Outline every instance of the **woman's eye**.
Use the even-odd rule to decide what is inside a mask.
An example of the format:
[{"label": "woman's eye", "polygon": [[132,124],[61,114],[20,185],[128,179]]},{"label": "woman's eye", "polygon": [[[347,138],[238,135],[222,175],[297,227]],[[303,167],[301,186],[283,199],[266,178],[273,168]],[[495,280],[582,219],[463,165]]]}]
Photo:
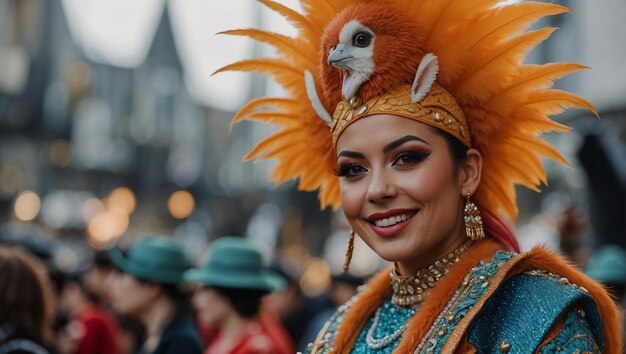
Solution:
[{"label": "woman's eye", "polygon": [[339,167],[335,169],[334,174],[339,177],[355,177],[367,171],[364,167],[357,164],[349,163],[346,164],[343,164],[339,166]]},{"label": "woman's eye", "polygon": [[426,159],[430,154],[429,152],[402,152],[396,156],[393,162],[394,165],[404,166],[408,165],[412,165],[420,162]]},{"label": "woman's eye", "polygon": [[354,36],[353,41],[353,45],[360,48],[364,48],[368,46],[370,44],[371,36],[369,33],[363,32],[359,32]]}]

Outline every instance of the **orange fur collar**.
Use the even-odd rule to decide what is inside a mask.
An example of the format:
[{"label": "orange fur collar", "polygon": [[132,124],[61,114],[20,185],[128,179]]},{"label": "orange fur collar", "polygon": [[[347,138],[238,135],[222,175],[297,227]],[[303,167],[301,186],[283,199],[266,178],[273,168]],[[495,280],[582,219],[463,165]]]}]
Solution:
[{"label": "orange fur collar", "polygon": [[[505,273],[500,278],[501,282],[516,274],[533,269],[542,269],[565,277],[571,282],[585,288],[597,303],[601,317],[603,329],[604,352],[611,354],[622,353],[623,345],[621,334],[622,318],[616,304],[601,285],[587,277],[564,258],[542,247],[535,247],[530,251],[520,255],[511,260],[512,264],[504,268]],[[488,258],[497,250],[502,248],[499,244],[490,240],[484,240],[471,247],[445,277],[444,276],[432,290],[424,305],[407,324],[406,333],[412,334],[402,339],[394,353],[408,353],[413,351],[451,298],[467,273],[481,260]],[[392,292],[389,277],[390,267],[376,275],[348,310],[341,324],[338,328],[333,345],[333,353],[349,353],[355,344],[357,338],[367,320]],[[463,340],[455,349],[467,348],[468,344]],[[463,326],[462,332],[469,326]],[[475,306],[482,306],[483,302]]]},{"label": "orange fur collar", "polygon": [[[405,337],[394,351],[396,353],[407,353],[412,352],[454,293],[470,269],[481,260],[489,257],[497,250],[501,248],[495,241],[485,240],[474,245],[461,256],[459,261],[446,276],[442,277],[430,294],[424,305],[408,323],[405,333],[411,333],[411,336]],[[348,310],[337,332],[333,346],[335,353],[349,353],[366,321],[392,292],[389,274],[390,268],[379,273],[367,284],[367,288],[360,294],[355,302]]]}]

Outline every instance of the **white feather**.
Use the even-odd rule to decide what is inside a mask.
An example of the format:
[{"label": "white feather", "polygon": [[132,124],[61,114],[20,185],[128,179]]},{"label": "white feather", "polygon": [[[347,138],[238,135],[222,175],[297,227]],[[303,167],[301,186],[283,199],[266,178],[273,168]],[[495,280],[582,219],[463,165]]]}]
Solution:
[{"label": "white feather", "polygon": [[310,71],[305,70],[304,74],[305,82],[305,86],[307,94],[313,108],[317,114],[329,127],[333,127],[333,122],[331,117],[329,113],[327,112],[318,96],[314,79]]},{"label": "white feather", "polygon": [[412,100],[415,104],[419,102],[427,95],[436,79],[437,74],[439,69],[437,56],[432,53],[428,53],[422,59],[418,67],[412,87]]}]

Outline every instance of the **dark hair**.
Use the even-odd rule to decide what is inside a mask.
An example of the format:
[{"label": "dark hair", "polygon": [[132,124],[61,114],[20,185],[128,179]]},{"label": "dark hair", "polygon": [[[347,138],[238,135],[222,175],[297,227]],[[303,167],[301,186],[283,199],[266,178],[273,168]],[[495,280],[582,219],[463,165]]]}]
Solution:
[{"label": "dark hair", "polygon": [[104,251],[96,251],[94,254],[93,261],[91,266],[94,267],[103,268],[107,270],[113,269],[113,263],[110,257],[108,252]]},{"label": "dark hair", "polygon": [[[189,292],[183,290],[180,285],[176,284],[168,284],[156,282],[135,277],[142,284],[155,285],[160,287],[165,296],[173,302],[179,307],[188,308],[189,306],[189,301],[191,296]],[[127,274],[134,277],[134,276],[129,273],[125,273]]]},{"label": "dark hair", "polygon": [[[517,252],[521,251],[519,245],[512,231],[501,218],[495,213],[482,206],[477,202],[478,207],[481,211],[481,216],[483,220],[486,233],[498,241],[506,247]],[[435,133],[443,137],[446,141],[452,159],[456,166],[466,158],[469,148],[462,143],[461,141],[450,134],[438,128],[429,126]]]},{"label": "dark hair", "polygon": [[145,339],[146,330],[141,321],[136,318],[132,316],[128,315],[117,314],[116,318],[118,323],[120,332],[125,333],[131,336],[134,341],[133,352],[135,353],[140,352],[141,347]]},{"label": "dark hair", "polygon": [[259,314],[262,297],[269,293],[263,290],[249,289],[226,288],[222,287],[211,287],[228,299],[236,312],[243,318],[250,318]]},{"label": "dark hair", "polygon": [[179,285],[173,284],[160,284],[162,290],[167,297],[171,300],[176,303],[180,306],[187,306],[190,298],[190,294],[184,291]]},{"label": "dark hair", "polygon": [[0,324],[8,324],[16,331],[23,331],[36,342],[46,344],[51,337],[52,314],[51,307],[51,295],[45,281],[44,274],[37,269],[38,266],[34,257],[19,247],[0,247]]},{"label": "dark hair", "polygon": [[434,132],[439,135],[443,137],[446,141],[447,145],[449,149],[450,155],[454,162],[458,164],[465,159],[467,155],[468,147],[464,145],[461,141],[453,136],[449,133],[438,128],[429,125],[428,127]]}]

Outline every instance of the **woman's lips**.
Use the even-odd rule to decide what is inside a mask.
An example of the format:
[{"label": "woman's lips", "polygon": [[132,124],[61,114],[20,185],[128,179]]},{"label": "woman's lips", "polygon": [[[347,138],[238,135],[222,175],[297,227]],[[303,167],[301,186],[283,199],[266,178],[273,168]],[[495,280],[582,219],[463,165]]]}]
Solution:
[{"label": "woman's lips", "polygon": [[369,217],[368,220],[372,229],[380,236],[385,238],[394,236],[401,232],[408,225],[419,210],[401,209],[403,210],[392,210],[388,212],[374,214]]}]

